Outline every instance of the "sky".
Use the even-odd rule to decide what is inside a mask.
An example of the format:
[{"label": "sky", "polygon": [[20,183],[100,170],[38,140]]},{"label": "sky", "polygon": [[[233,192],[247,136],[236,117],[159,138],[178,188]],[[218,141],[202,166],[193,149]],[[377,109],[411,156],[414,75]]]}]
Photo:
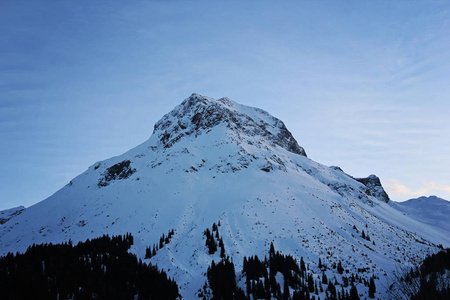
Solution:
[{"label": "sky", "polygon": [[48,197],[96,162],[122,153],[149,139],[156,121],[194,92],[215,98],[227,97],[239,103],[262,108],[283,121],[311,159],[326,165],[337,165],[353,177],[379,176],[391,199],[400,202],[414,197],[434,195],[450,201],[450,1],[440,1],[4,1],[0,1],[0,210],[20,205],[30,206]]}]

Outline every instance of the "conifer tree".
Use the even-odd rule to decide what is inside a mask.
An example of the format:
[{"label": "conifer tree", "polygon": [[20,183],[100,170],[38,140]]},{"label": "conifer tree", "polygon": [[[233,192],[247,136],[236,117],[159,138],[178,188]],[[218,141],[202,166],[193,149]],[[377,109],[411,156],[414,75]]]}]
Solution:
[{"label": "conifer tree", "polygon": [[290,298],[290,294],[288,280],[285,279],[284,283],[283,294],[283,299],[287,299],[286,300]]},{"label": "conifer tree", "polygon": [[327,291],[335,298],[336,298],[336,294],[337,295],[335,286],[331,281],[331,279],[328,284]]},{"label": "conifer tree", "polygon": [[369,298],[375,298],[376,287],[375,285],[373,275],[370,279],[369,288]]},{"label": "conifer tree", "polygon": [[343,270],[344,271],[342,266],[341,261],[339,261],[337,266],[337,270],[339,274],[343,274]]},{"label": "conifer tree", "polygon": [[350,291],[350,300],[360,300],[357,289],[354,285],[352,285]]},{"label": "conifer tree", "polygon": [[304,273],[306,271],[305,262],[304,264],[303,257],[301,257],[300,266],[301,269]]},{"label": "conifer tree", "polygon": [[328,280],[326,275],[324,271],[322,273],[322,284],[328,284]]}]

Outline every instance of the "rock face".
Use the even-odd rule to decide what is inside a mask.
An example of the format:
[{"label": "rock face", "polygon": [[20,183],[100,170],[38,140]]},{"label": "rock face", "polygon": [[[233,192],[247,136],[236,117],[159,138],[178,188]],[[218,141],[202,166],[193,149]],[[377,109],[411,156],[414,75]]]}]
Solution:
[{"label": "rock face", "polygon": [[380,178],[372,174],[366,178],[355,178],[355,179],[363,184],[367,187],[367,191],[365,192],[369,195],[373,195],[378,199],[387,203],[390,201],[388,194],[385,191],[381,184]]},{"label": "rock face", "polygon": [[108,168],[105,172],[103,177],[99,179],[98,185],[99,187],[103,187],[108,185],[112,180],[116,180],[125,179],[132,175],[136,170],[131,168],[130,165],[130,160],[125,160],[123,161],[118,163]]},{"label": "rock face", "polygon": [[169,148],[182,138],[186,136],[192,136],[196,137],[202,134],[207,133],[213,128],[223,123],[229,130],[239,134],[240,140],[237,142],[250,142],[260,139],[264,139],[293,153],[306,156],[305,150],[299,146],[297,142],[281,120],[277,119],[261,109],[253,108],[238,104],[227,98],[221,98],[217,100],[196,94],[192,94],[171,112],[167,114],[158,122],[155,125],[153,134],[156,134],[165,148]]}]

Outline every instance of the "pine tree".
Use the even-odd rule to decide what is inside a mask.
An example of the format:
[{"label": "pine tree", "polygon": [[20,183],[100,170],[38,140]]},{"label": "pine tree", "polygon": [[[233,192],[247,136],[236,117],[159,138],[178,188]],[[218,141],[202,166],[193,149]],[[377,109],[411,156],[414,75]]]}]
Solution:
[{"label": "pine tree", "polygon": [[375,298],[376,287],[375,285],[373,275],[370,279],[369,288],[369,298]]},{"label": "pine tree", "polygon": [[314,291],[314,281],[312,275],[313,274],[309,274],[307,279],[308,283],[308,289],[310,293],[313,293]]},{"label": "pine tree", "polygon": [[337,270],[339,274],[343,274],[343,270],[344,271],[342,266],[341,261],[339,261],[337,266]]},{"label": "pine tree", "polygon": [[290,294],[288,281],[285,277],[283,292],[283,299],[287,299],[286,300],[290,298]]},{"label": "pine tree", "polygon": [[301,269],[304,273],[306,270],[305,264],[303,258],[304,257],[301,257],[300,266]]},{"label": "pine tree", "polygon": [[273,247],[273,242],[271,242],[270,247],[269,254],[269,258],[270,258],[274,257],[275,253],[274,246]]},{"label": "pine tree", "polygon": [[337,295],[335,286],[331,281],[331,279],[328,284],[327,291],[332,295],[333,295],[334,298],[336,298],[336,294]]},{"label": "pine tree", "polygon": [[146,247],[145,259],[148,259],[152,257],[152,252],[150,248],[151,247]]},{"label": "pine tree", "polygon": [[326,275],[323,270],[322,275],[322,284],[328,284],[328,280]]},{"label": "pine tree", "polygon": [[354,285],[352,285],[350,291],[350,300],[360,300],[357,289]]},{"label": "pine tree", "polygon": [[164,233],[160,238],[159,245],[159,249],[162,249],[164,245]]},{"label": "pine tree", "polygon": [[223,241],[221,247],[220,256],[221,258],[225,258],[225,248],[223,244]]}]

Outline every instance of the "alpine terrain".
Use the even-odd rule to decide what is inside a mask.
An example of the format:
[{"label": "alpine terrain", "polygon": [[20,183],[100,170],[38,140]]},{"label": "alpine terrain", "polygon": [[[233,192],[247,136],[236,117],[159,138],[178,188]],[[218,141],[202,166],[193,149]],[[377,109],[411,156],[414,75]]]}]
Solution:
[{"label": "alpine terrain", "polygon": [[[341,294],[357,291],[359,297],[387,298],[392,272],[402,266],[416,266],[429,254],[437,252],[440,245],[450,247],[450,234],[411,217],[391,203],[378,177],[354,178],[335,166],[329,167],[311,160],[282,122],[263,110],[242,105],[227,98],[216,99],[193,94],[155,124],[153,133],[147,141],[123,154],[94,164],[50,197],[26,209],[20,208],[0,216],[0,255],[26,251],[31,244],[77,242],[102,236],[132,234],[135,241],[128,251],[163,270],[178,283],[180,295],[185,299],[211,298],[214,293],[211,271],[223,258],[234,264],[236,283],[247,295],[265,282],[263,272],[250,278],[249,262],[279,255],[291,256],[302,268],[302,282],[309,285],[311,296],[323,299],[333,293],[329,283]],[[271,267],[269,272],[284,293],[293,296],[296,291],[289,276]]]},{"label": "alpine terrain", "polygon": [[450,224],[449,220],[450,214],[450,202],[441,198],[434,196],[427,197],[421,197],[409,200],[404,202],[394,202],[393,205],[399,210],[410,216],[410,217],[433,226],[438,230],[443,230],[448,233],[450,232]]}]

